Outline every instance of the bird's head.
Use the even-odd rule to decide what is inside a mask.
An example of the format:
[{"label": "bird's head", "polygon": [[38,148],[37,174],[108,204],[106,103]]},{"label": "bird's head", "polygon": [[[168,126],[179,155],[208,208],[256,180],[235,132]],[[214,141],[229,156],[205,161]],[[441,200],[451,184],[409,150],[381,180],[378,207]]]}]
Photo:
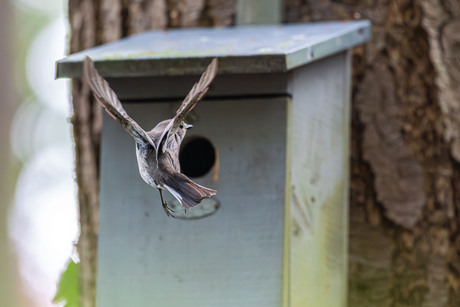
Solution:
[{"label": "bird's head", "polygon": [[186,133],[189,128],[190,130],[193,126],[193,125],[185,123],[186,122],[181,122],[180,126],[179,124],[179,130],[178,128],[177,133],[181,141],[182,141],[185,136]]}]

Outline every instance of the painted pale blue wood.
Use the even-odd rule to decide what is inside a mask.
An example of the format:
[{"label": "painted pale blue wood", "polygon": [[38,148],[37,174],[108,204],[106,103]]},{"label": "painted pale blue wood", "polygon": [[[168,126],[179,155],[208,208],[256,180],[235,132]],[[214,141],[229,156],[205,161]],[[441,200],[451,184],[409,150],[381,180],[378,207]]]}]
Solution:
[{"label": "painted pale blue wood", "polygon": [[[286,147],[286,98],[229,100],[206,100],[199,103],[194,112],[196,120],[189,136],[197,135],[207,137],[218,151],[218,166],[197,182],[218,190],[217,197],[222,206],[214,215],[200,220],[187,221],[171,219],[166,216],[161,206],[158,192],[144,183],[138,174],[133,139],[115,122],[105,115],[102,137],[100,227],[97,298],[99,307],[151,306],[266,307],[281,305],[283,260],[284,199]],[[144,127],[149,130],[156,122],[172,116],[178,104],[148,103],[125,106],[128,113]]]},{"label": "painted pale blue wood", "polygon": [[[191,116],[196,120],[189,136],[197,135],[207,137],[217,149],[219,163],[208,174],[196,181],[217,190],[221,208],[213,215],[200,220],[186,221],[168,218],[162,210],[157,191],[146,185],[138,175],[133,140],[110,118],[105,116],[101,157],[101,196],[98,289],[98,306],[283,306],[287,307],[346,306],[347,264],[347,239],[349,123],[349,81],[350,53],[342,53],[290,72],[284,92],[291,97],[217,100],[209,99],[199,103]],[[156,103],[126,104],[127,111],[146,129],[175,112],[180,103]]]},{"label": "painted pale blue wood", "polygon": [[255,24],[280,24],[282,17],[282,0],[237,0],[236,9],[236,22],[238,25]]},{"label": "painted pale blue wood", "polygon": [[348,204],[350,116],[350,53],[345,52],[293,71],[290,77],[289,87],[292,94],[292,103],[288,113],[288,185],[287,192],[289,215],[287,222],[289,265],[288,291],[289,307],[303,307],[332,306],[343,307],[347,305],[348,232]]},{"label": "painted pale blue wood", "polygon": [[265,26],[252,25],[224,28],[171,29],[166,31],[149,31],[74,54],[57,62],[57,77],[79,77],[81,73],[81,63],[85,55],[93,57],[97,69],[106,77],[172,76],[200,74],[213,57],[219,58],[219,74],[250,73],[281,73],[348,49],[367,41],[370,37],[370,22],[365,20],[359,21],[310,23],[303,24],[263,25]]},{"label": "painted pale blue wood", "polygon": [[188,135],[200,135],[209,139],[217,149],[218,162],[209,174],[197,179],[198,183],[216,189],[221,207],[213,216],[191,221],[170,219],[164,214],[157,191],[144,183],[138,173],[133,139],[115,122],[105,115],[102,137],[100,189],[101,193],[97,296],[98,306],[220,306],[272,306],[295,307],[346,306],[349,130],[350,48],[368,40],[371,35],[369,21],[356,21],[267,26],[244,26],[220,29],[187,29],[147,32],[72,55],[57,63],[57,77],[79,77],[81,62],[85,55],[91,55],[98,68],[125,102],[128,113],[146,129],[174,114],[181,100],[213,57],[219,57],[219,73],[205,101],[200,102],[192,115],[195,127]]}]

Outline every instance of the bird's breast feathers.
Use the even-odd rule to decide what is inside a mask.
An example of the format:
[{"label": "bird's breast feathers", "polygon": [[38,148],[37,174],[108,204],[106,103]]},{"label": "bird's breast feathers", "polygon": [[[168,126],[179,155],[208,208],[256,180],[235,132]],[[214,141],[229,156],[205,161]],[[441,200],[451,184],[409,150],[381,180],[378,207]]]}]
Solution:
[{"label": "bird's breast feathers", "polygon": [[138,143],[136,145],[136,154],[138,165],[140,175],[143,180],[148,184],[154,187],[158,187],[154,179],[153,173],[156,168],[155,156],[154,151],[152,155],[153,148],[148,148]]}]

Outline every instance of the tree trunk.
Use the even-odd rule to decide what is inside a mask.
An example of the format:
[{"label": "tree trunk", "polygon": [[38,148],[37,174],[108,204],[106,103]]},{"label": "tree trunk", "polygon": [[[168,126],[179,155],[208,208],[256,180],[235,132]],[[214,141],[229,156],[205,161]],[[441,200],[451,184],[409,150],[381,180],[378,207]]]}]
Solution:
[{"label": "tree trunk", "polygon": [[460,80],[458,49],[460,41],[460,3],[454,0],[345,1],[288,0],[285,7],[285,19],[290,22],[362,18],[371,19],[373,26],[373,39],[366,47],[356,49],[354,55],[354,69],[351,176],[349,306],[460,306],[460,237],[459,233],[460,187],[458,163],[460,159],[460,92],[457,84]]},{"label": "tree trunk", "polygon": [[[354,66],[351,175],[349,306],[460,306],[460,236],[458,232],[460,221],[460,169],[460,91],[457,85],[460,80],[459,46],[460,42],[460,3],[454,0],[346,1],[284,0],[284,22],[302,22],[328,20],[370,19],[373,24],[373,39],[368,45],[354,49]],[[69,13],[71,34],[70,47],[71,53],[149,29],[203,26],[228,26],[234,22],[235,0],[69,0]],[[88,89],[77,80],[73,80],[72,87],[74,136],[76,149],[76,169],[79,193],[81,233],[79,243],[81,263],[82,307],[94,306],[98,215],[98,155],[102,122],[101,111],[89,95]]]},{"label": "tree trunk", "polygon": [[[170,27],[221,26],[229,26],[233,21],[235,4],[233,0],[137,0],[69,0],[70,44],[70,54],[101,44],[116,40],[122,37],[151,29],[162,29]],[[99,185],[99,155],[100,135],[102,124],[102,113],[101,109],[89,93],[88,87],[75,78],[72,82],[72,93],[73,115],[72,120],[74,136],[76,157],[76,173],[78,188],[80,231],[78,247],[80,262],[81,307],[95,307],[96,289],[98,217]]]}]

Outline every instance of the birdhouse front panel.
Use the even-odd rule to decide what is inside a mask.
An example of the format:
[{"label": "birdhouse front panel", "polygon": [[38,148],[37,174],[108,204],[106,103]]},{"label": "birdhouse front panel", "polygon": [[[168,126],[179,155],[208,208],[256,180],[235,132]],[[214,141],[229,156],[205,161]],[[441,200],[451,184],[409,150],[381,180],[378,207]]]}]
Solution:
[{"label": "birdhouse front panel", "polygon": [[[265,99],[205,100],[199,103],[189,118],[194,127],[187,134],[184,146],[198,139],[208,140],[215,152],[214,161],[211,168],[202,176],[191,178],[198,183],[218,191],[214,198],[219,207],[215,213],[204,218],[187,220],[169,218],[163,211],[157,191],[143,182],[137,169],[134,140],[109,116],[104,117],[101,158],[101,206],[100,237],[105,239],[99,241],[98,306],[249,306],[280,306],[282,299],[283,277],[285,193],[286,174],[287,97]],[[178,106],[175,102],[160,103],[125,104],[126,111],[143,127],[149,129],[158,122],[173,115]],[[201,210],[198,206],[190,210],[189,214]],[[199,147],[198,152],[192,153],[200,160]],[[187,161],[187,157],[181,156],[181,161]],[[171,202],[173,197],[168,197],[166,201]]]},{"label": "birdhouse front panel", "polygon": [[80,77],[82,63],[87,55],[93,59],[97,70],[109,83],[126,108],[127,113],[147,131],[159,122],[173,117],[182,100],[213,58],[218,58],[218,73],[205,100],[200,102],[187,119],[194,126],[183,141],[179,155],[182,172],[201,185],[217,190],[217,194],[186,212],[167,191],[162,193],[175,211],[176,219],[165,214],[157,191],[143,181],[139,175],[133,138],[108,116],[104,117],[100,162],[100,221],[97,294],[98,306],[210,306],[277,306],[290,307],[347,306],[348,178],[350,122],[349,115],[351,48],[370,39],[370,21],[359,21],[280,25],[250,26],[210,29],[171,29],[167,31],[150,31],[72,55],[57,64],[57,77]]}]

